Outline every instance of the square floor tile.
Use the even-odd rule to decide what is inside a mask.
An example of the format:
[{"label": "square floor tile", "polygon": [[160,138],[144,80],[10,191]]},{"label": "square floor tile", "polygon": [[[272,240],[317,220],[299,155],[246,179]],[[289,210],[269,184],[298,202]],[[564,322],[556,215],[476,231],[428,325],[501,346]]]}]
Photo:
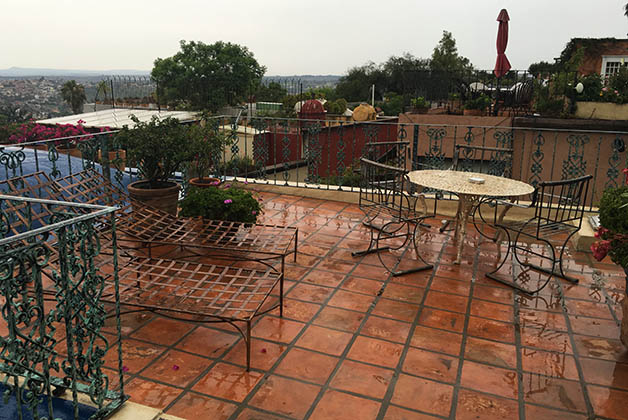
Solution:
[{"label": "square floor tile", "polygon": [[308,327],[299,339],[296,344],[298,346],[337,356],[340,356],[344,351],[347,345],[352,338],[352,334],[312,325]]},{"label": "square floor tile", "polygon": [[532,403],[570,411],[586,412],[586,404],[582,392],[581,386],[579,382],[546,377],[536,374],[523,373],[523,382],[524,398],[527,403]]},{"label": "square floor tile", "polygon": [[191,381],[195,379],[211,365],[212,360],[173,350],[171,350],[157,360],[141,372],[141,375],[148,378],[183,387],[187,386]]},{"label": "square floor tile", "polygon": [[173,344],[195,327],[194,325],[186,322],[162,318],[156,318],[140,328],[130,336],[132,338],[139,339],[162,345],[169,346]]},{"label": "square floor tile", "polygon": [[402,301],[408,303],[417,305],[422,303],[425,292],[424,288],[408,286],[403,285],[394,283],[388,283],[386,286],[382,295],[385,298]]},{"label": "square floor tile", "polygon": [[359,397],[342,392],[333,390],[327,390],[309,418],[311,420],[343,420],[349,418],[364,420],[375,420],[379,411],[380,403],[375,401]]},{"label": "square floor tile", "polygon": [[463,331],[464,327],[465,315],[459,313],[444,311],[426,307],[421,312],[419,319],[419,324],[424,326],[447,330],[460,333]]},{"label": "square floor tile", "polygon": [[271,316],[264,316],[251,328],[251,336],[258,338],[285,343],[290,343],[302,330],[305,324],[298,322]]},{"label": "square floor tile", "polygon": [[[136,373],[145,367],[163,353],[166,349],[165,347],[130,339],[122,339],[122,349],[123,371],[131,374]],[[117,346],[112,346],[106,354],[104,360],[106,366],[114,369],[118,369],[118,359]]]},{"label": "square floor tile", "polygon": [[324,303],[335,290],[331,288],[303,283],[299,283],[292,288],[286,295],[288,298],[300,300],[315,303]]},{"label": "square floor tile", "polygon": [[419,306],[403,302],[387,299],[379,299],[371,313],[377,315],[408,322],[413,322],[419,310]]},{"label": "square floor tile", "polygon": [[552,409],[545,407],[538,406],[530,404],[525,404],[525,410],[526,418],[530,419],[539,420],[588,420],[587,416],[583,414],[577,414],[569,412]]},{"label": "square floor tile", "polygon": [[[580,380],[574,357],[560,352],[549,352],[531,348],[523,348],[519,351],[521,352],[522,366],[524,371],[562,379]],[[582,358],[581,363],[585,360]]]},{"label": "square floor tile", "polygon": [[470,291],[470,286],[471,284],[467,281],[461,281],[459,280],[441,277],[434,277],[431,282],[430,289],[431,290],[450,293],[463,296],[468,296]]},{"label": "square floor tile", "polygon": [[370,397],[379,399],[383,398],[393,377],[394,371],[389,369],[365,364],[349,360],[345,360],[342,364],[332,380],[329,386],[342,390],[364,395]]},{"label": "square floor tile", "polygon": [[510,343],[514,343],[515,339],[515,328],[514,324],[506,323],[494,320],[476,317],[470,317],[468,325],[467,332],[471,336]]},{"label": "square floor tile", "polygon": [[416,325],[410,345],[425,349],[449,354],[450,355],[458,356],[460,352],[463,335],[433,328],[429,328],[420,325]]},{"label": "square floor tile", "polygon": [[401,374],[397,380],[391,402],[396,405],[428,413],[436,414],[442,416],[449,416],[453,394],[453,386],[443,384],[429,380]]},{"label": "square floor tile", "polygon": [[336,366],[339,360],[338,358],[298,348],[292,348],[284,357],[274,372],[278,374],[319,384],[324,384]]},{"label": "square floor tile", "polygon": [[[250,359],[251,368],[255,369],[268,370],[273,366],[286,349],[288,345],[275,343],[257,339],[252,339],[251,342],[251,361]],[[223,360],[246,367],[246,349],[244,341],[239,341],[238,344],[233,347],[230,352],[225,355]]]},{"label": "square floor tile", "polygon": [[167,411],[168,414],[187,419],[199,419],[206,418],[207,414],[211,412],[212,420],[227,420],[235,411],[237,406],[233,404],[205,396],[200,395],[190,392],[188,392]]},{"label": "square floor tile", "polygon": [[171,402],[181,394],[184,390],[177,388],[161,384],[151,381],[139,378],[135,378],[125,385],[124,390],[126,394],[128,394],[133,402],[162,410],[168,406]]},{"label": "square floor tile", "polygon": [[284,299],[284,307],[283,314],[284,318],[290,319],[302,322],[308,322],[320,311],[321,305],[289,299]]},{"label": "square floor tile", "polygon": [[465,313],[467,309],[468,300],[466,297],[453,294],[430,290],[427,294],[424,304],[431,307],[456,312]]},{"label": "square floor tile", "polygon": [[232,347],[237,340],[242,338],[238,333],[229,333],[214,329],[199,326],[184,338],[181,342],[177,344],[176,348],[185,351],[202,355],[208,357],[219,357]]},{"label": "square floor tile", "polygon": [[365,312],[369,309],[375,297],[369,295],[342,290],[337,290],[328,302],[329,306],[339,307],[344,309]]},{"label": "square floor tile", "polygon": [[408,348],[402,368],[402,371],[414,375],[449,383],[455,383],[458,371],[459,359],[441,354],[415,348]]},{"label": "square floor tile", "polygon": [[383,339],[400,343],[405,343],[408,337],[411,325],[411,324],[370,315],[360,331],[362,335]]},{"label": "square floor tile", "polygon": [[[470,390],[461,389],[458,395],[458,399],[456,409],[456,420],[475,420],[479,419],[486,420],[517,420],[519,417],[517,401]],[[531,416],[530,420],[537,420]]]},{"label": "square floor tile", "polygon": [[347,356],[350,359],[373,364],[386,367],[395,368],[397,365],[403,349],[402,345],[363,336],[358,336],[354,342]]},{"label": "square floor tile", "polygon": [[248,372],[242,367],[223,363],[218,363],[202,378],[193,386],[193,390],[200,393],[222,398],[239,402],[243,401],[249,393],[257,384],[264,374],[252,370]]},{"label": "square floor tile", "polygon": [[462,367],[461,385],[466,388],[470,388],[482,392],[497,395],[508,398],[515,399],[518,397],[518,376],[516,371],[492,366],[489,366],[465,360]]},{"label": "square floor tile", "polygon": [[385,282],[379,281],[366,279],[360,277],[350,276],[339,286],[343,289],[349,290],[374,296],[378,294],[382,287]]},{"label": "square floor tile", "polygon": [[338,286],[344,279],[346,277],[346,273],[334,273],[327,271],[317,269],[313,269],[303,278],[302,282],[316,284],[321,286],[325,286],[334,288]]},{"label": "square floor tile", "polygon": [[513,306],[500,304],[477,299],[473,299],[471,305],[471,315],[495,320],[505,322],[514,322],[514,311]]},{"label": "square floor tile", "polygon": [[549,351],[571,354],[573,353],[571,339],[567,333],[563,332],[546,329],[528,328],[521,328],[521,342],[523,346]]},{"label": "square floor tile", "polygon": [[389,405],[384,416],[383,420],[435,420],[440,418],[438,417],[411,411],[400,407]]},{"label": "square floor tile", "polygon": [[465,359],[469,359],[475,361],[506,368],[516,368],[517,364],[517,351],[516,346],[472,337],[467,337],[465,348]]},{"label": "square floor tile", "polygon": [[278,413],[298,419],[302,419],[310,408],[320,390],[320,387],[285,378],[270,375],[260,387],[250,401],[250,406],[261,408],[265,410]]},{"label": "square floor tile", "polygon": [[351,311],[343,309],[325,306],[313,321],[313,324],[353,333],[358,329],[366,315],[363,312]]}]

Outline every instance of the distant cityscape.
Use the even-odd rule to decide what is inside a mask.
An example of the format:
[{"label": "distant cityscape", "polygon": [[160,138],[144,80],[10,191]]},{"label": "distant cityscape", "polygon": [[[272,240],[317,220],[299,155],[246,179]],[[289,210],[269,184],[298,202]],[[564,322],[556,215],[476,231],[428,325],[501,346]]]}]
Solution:
[{"label": "distant cityscape", "polygon": [[[9,106],[20,108],[23,113],[31,114],[34,119],[50,118],[72,114],[71,108],[63,100],[60,94],[62,85],[68,80],[75,80],[84,86],[88,105],[97,99],[103,99],[102,91],[97,98],[98,86],[103,80],[107,82],[107,87],[113,87],[115,98],[145,97],[150,96],[155,89],[154,83],[150,81],[148,72],[128,70],[102,72],[88,71],[41,69],[10,68],[0,71],[0,107]],[[263,77],[263,83],[276,82],[285,86],[290,94],[294,94],[321,87],[334,87],[341,77],[336,75],[295,75],[293,76],[267,76]],[[89,111],[86,104],[85,112]]]}]

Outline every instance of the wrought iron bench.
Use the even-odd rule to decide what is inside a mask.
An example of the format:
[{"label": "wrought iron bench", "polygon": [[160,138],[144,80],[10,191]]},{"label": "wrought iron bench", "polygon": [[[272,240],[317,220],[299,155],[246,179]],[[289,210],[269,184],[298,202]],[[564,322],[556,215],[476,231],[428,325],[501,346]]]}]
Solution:
[{"label": "wrought iron bench", "polygon": [[[485,275],[490,278],[529,294],[533,294],[543,289],[549,282],[554,275],[574,283],[579,280],[566,274],[563,265],[563,257],[566,246],[572,236],[581,229],[591,175],[587,175],[578,178],[556,181],[540,182],[534,193],[532,202],[529,206],[517,205],[534,209],[535,213],[532,218],[517,222],[505,222],[499,218],[495,226],[504,233],[508,244],[507,251],[503,259],[494,270]],[[532,290],[514,281],[504,279],[496,275],[506,262],[511,251],[520,265],[547,274],[547,279],[538,287]],[[552,268],[543,267],[538,264],[521,261],[518,251],[524,251],[550,263]],[[549,253],[534,251],[522,243],[525,239],[540,242],[546,245]],[[501,202],[509,208],[515,204],[507,202]],[[498,211],[496,206],[495,211],[496,216]]]},{"label": "wrought iron bench", "polygon": [[[102,295],[103,302],[116,302],[171,317],[189,320],[192,314],[195,322],[228,322],[238,330],[245,341],[247,353],[247,371],[250,367],[250,327],[254,317],[279,307],[280,316],[283,316],[283,300],[284,258],[288,252],[281,253],[271,245],[263,249],[271,234],[264,232],[255,235],[243,230],[244,226],[228,223],[223,226],[215,224],[203,231],[203,219],[187,219],[174,230],[161,235],[152,227],[154,222],[165,223],[169,220],[164,213],[135,202],[124,202],[124,193],[93,174],[83,173],[53,181],[41,172],[0,182],[0,189],[13,195],[73,200],[88,204],[104,202],[121,206],[120,214],[115,220],[115,227],[104,218],[97,223],[98,233],[103,251],[99,255],[98,267],[109,276],[104,278],[107,285]],[[186,238],[174,244],[217,251],[209,253],[193,253],[185,259],[154,258],[150,256],[137,256],[138,247],[121,253],[118,264],[105,249],[129,238],[150,245],[154,237],[157,244],[166,244],[165,237]],[[45,206],[28,207],[19,203],[11,206],[13,223],[11,229],[18,229],[22,226],[37,227],[51,217],[52,211]],[[113,290],[114,267],[118,267],[120,291],[117,295]],[[296,229],[289,230],[269,225],[270,230],[277,228],[278,234],[288,232],[293,234],[292,240],[296,242]],[[268,300],[278,285],[278,301],[274,303]],[[226,228],[236,226],[240,229],[233,234],[226,235]],[[235,240],[240,237],[245,245],[238,246]],[[250,229],[265,228],[256,225],[245,227]],[[236,322],[246,323],[244,331]],[[186,234],[185,229],[194,229],[194,233]],[[47,243],[48,248],[54,250],[53,243]],[[96,183],[100,184],[100,189],[92,188]],[[133,308],[124,313],[139,311]],[[278,235],[275,244],[282,239]],[[119,239],[116,232],[123,233]],[[280,259],[280,267],[275,267]]]}]

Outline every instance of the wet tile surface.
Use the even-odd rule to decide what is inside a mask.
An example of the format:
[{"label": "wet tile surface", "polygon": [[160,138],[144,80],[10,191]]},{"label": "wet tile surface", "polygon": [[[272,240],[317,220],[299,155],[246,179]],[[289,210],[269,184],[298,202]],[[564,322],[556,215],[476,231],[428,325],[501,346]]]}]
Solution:
[{"label": "wet tile surface", "polygon": [[[283,319],[276,310],[253,320],[250,373],[245,371],[246,349],[241,334],[227,323],[207,324],[173,320],[146,313],[124,315],[122,322],[125,388],[132,401],[164,410],[168,414],[195,420],[207,418],[224,420],[331,419],[418,420],[437,419],[628,419],[628,350],[619,342],[620,288],[625,285],[623,273],[608,261],[597,263],[588,253],[572,253],[565,265],[582,280],[576,286],[555,278],[537,297],[523,296],[484,277],[487,266],[494,263],[495,244],[482,243],[470,225],[461,266],[454,265],[455,251],[450,232],[425,234],[421,246],[435,269],[393,278],[382,269],[377,256],[351,257],[351,251],[368,247],[369,231],[360,223],[364,216],[357,205],[262,193],[266,209],[263,222],[294,225],[300,227],[298,259],[286,259],[285,307]],[[114,380],[115,357],[107,353],[105,370]],[[114,332],[114,325],[108,321],[105,331]]]}]

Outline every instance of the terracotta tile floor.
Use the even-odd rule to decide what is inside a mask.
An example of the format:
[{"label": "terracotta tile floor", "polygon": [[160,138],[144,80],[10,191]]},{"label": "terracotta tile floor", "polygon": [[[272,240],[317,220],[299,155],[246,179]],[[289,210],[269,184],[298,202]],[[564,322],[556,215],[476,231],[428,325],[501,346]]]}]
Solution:
[{"label": "terracotta tile floor", "polygon": [[[386,274],[375,254],[354,259],[349,252],[367,246],[369,233],[361,224],[363,214],[356,205],[263,193],[266,222],[295,225],[300,228],[298,262],[288,260],[283,320],[276,311],[258,318],[252,330],[252,370],[246,373],[244,347],[240,335],[228,324],[197,324],[146,314],[129,314],[123,320],[126,390],[133,401],[162,409],[167,413],[191,419],[320,419],[391,420],[414,419],[628,419],[628,353],[618,340],[624,272],[608,262],[596,263],[588,253],[569,252],[569,271],[582,279],[578,286],[556,279],[536,297],[524,297],[483,276],[493,263],[497,245],[479,240],[477,233],[468,236],[462,265],[453,265],[455,249],[450,234],[426,233],[422,245],[435,269],[395,278]],[[523,273],[531,284],[538,280],[533,273]],[[409,255],[404,264],[413,263]],[[439,220],[429,222],[438,227]]]}]

